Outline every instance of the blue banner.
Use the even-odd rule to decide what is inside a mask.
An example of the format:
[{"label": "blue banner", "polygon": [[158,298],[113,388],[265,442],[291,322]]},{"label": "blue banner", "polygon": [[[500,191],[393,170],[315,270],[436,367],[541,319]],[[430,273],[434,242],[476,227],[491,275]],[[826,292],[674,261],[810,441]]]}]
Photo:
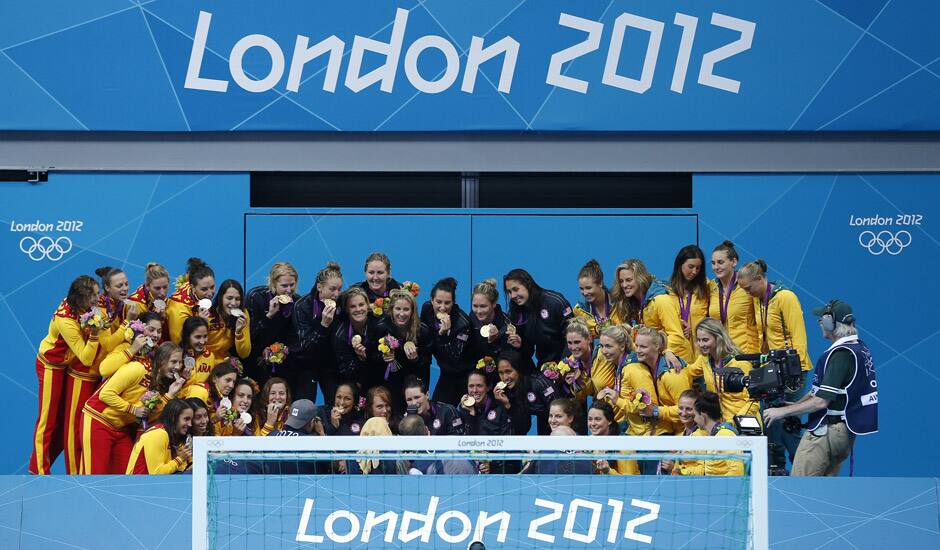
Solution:
[{"label": "blue banner", "polygon": [[602,131],[927,131],[940,129],[940,107],[934,99],[940,91],[940,44],[933,35],[940,4],[932,0],[793,0],[786,2],[655,0],[573,1],[569,0],[448,2],[441,0],[312,2],[299,0],[262,3],[236,0],[45,2],[7,3],[0,9],[0,76],[7,99],[0,107],[0,130],[245,131]]}]

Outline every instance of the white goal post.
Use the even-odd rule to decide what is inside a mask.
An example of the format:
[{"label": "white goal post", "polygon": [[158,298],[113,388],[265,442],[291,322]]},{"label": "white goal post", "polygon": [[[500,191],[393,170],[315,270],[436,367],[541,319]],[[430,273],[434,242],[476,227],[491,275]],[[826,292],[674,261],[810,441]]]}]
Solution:
[{"label": "white goal post", "polygon": [[[347,453],[353,459],[362,458],[362,452],[383,451],[395,453],[422,453],[435,459],[467,459],[483,457],[490,460],[523,455],[536,458],[542,455],[528,453],[557,453],[548,457],[558,457],[561,452],[574,452],[583,459],[590,452],[614,454],[623,452],[684,453],[679,459],[712,459],[721,458],[717,451],[749,458],[749,494],[747,500],[747,539],[749,548],[764,550],[769,546],[768,511],[767,445],[766,437],[720,437],[544,436],[476,436],[312,437],[196,437],[193,446],[193,483],[192,548],[199,550],[208,550],[210,542],[209,534],[210,458],[217,461],[220,457],[231,456],[241,460],[313,460],[324,453],[334,460]],[[678,478],[683,476],[607,476],[639,480],[660,477]],[[342,479],[356,475],[335,474],[321,477]],[[572,476],[598,479],[603,476]],[[506,475],[492,475],[483,477],[506,477]]]}]

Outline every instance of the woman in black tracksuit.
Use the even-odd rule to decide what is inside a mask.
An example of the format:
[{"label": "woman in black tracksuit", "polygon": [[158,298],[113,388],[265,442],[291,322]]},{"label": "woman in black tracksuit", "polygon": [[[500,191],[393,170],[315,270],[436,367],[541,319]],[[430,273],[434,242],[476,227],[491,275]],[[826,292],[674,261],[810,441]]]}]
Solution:
[{"label": "woman in black tracksuit", "polygon": [[430,379],[432,330],[421,322],[414,297],[408,291],[397,289],[391,291],[389,295],[390,302],[389,309],[376,325],[376,335],[378,339],[388,336],[394,337],[399,343],[398,348],[382,354],[382,360],[385,365],[382,374],[382,383],[390,390],[393,400],[393,412],[400,414],[405,412],[404,382],[408,377],[413,375],[425,381]]},{"label": "woman in black tracksuit", "polygon": [[459,399],[464,393],[466,376],[474,368],[475,362],[467,354],[467,345],[470,337],[471,323],[469,318],[455,302],[457,280],[447,277],[437,282],[431,292],[431,299],[422,305],[420,319],[423,324],[431,328],[431,345],[432,355],[436,359],[441,373],[432,397],[434,401],[457,405]]},{"label": "woman in black tracksuit", "polygon": [[299,299],[293,309],[293,320],[297,331],[298,345],[294,359],[307,371],[312,371],[324,397],[324,403],[331,403],[336,389],[337,373],[336,357],[332,348],[332,337],[335,329],[342,320],[343,314],[337,303],[343,282],[340,266],[334,262],[330,262],[318,272],[315,283],[308,294]]},{"label": "woman in black tracksuit", "polygon": [[364,268],[365,276],[365,280],[355,284],[354,286],[361,288],[365,291],[370,305],[378,298],[388,297],[391,290],[397,289],[401,288],[401,284],[391,277],[391,266],[389,258],[384,254],[380,252],[373,252],[366,258]]},{"label": "woman in black tracksuit", "polygon": [[340,301],[344,307],[342,319],[335,326],[332,336],[332,346],[338,376],[356,382],[360,387],[360,392],[367,392],[370,388],[384,384],[382,376],[386,366],[377,348],[379,336],[376,319],[371,316],[366,292],[358,287],[352,287],[342,296]]},{"label": "woman in black tracksuit", "polygon": [[[558,361],[563,357],[565,346],[564,325],[573,315],[569,302],[558,292],[541,288],[526,270],[517,268],[504,275],[503,282],[509,301],[509,318],[517,333],[508,335],[507,341],[510,345],[520,350],[521,358],[520,368],[531,374],[539,366],[547,362]],[[533,366],[531,358],[534,351],[537,363]]]},{"label": "woman in black tracksuit", "polygon": [[[471,323],[470,338],[466,351],[467,357],[475,366],[477,361],[487,356],[495,359],[502,351],[512,349],[507,340],[507,329],[510,323],[509,317],[502,310],[498,302],[499,297],[496,279],[487,279],[474,286],[471,295],[471,310],[470,319]],[[492,388],[499,380],[498,375],[495,370],[487,373],[487,383]],[[488,335],[483,337],[481,329],[486,326]]]},{"label": "woman in black tracksuit", "polygon": [[499,414],[508,414],[511,418],[512,435],[527,435],[531,427],[531,416],[536,415],[538,435],[546,435],[551,432],[548,422],[549,403],[560,395],[558,389],[554,383],[539,373],[530,375],[522,372],[519,366],[521,359],[518,353],[511,351],[505,351],[497,359],[497,367],[503,388],[498,383],[492,393],[502,409]]},{"label": "woman in black tracksuit", "polygon": [[[298,346],[297,333],[293,320],[293,311],[296,301],[299,297],[295,292],[298,276],[293,266],[286,262],[279,262],[274,264],[268,277],[268,284],[252,288],[246,296],[245,304],[250,316],[251,353],[245,363],[246,373],[261,386],[273,375],[287,379],[294,397],[315,400],[315,380],[312,372],[302,368],[301,363],[295,360],[293,352],[297,351]],[[263,365],[259,363],[265,348],[278,341],[287,347],[288,353],[283,363],[276,365]]]}]

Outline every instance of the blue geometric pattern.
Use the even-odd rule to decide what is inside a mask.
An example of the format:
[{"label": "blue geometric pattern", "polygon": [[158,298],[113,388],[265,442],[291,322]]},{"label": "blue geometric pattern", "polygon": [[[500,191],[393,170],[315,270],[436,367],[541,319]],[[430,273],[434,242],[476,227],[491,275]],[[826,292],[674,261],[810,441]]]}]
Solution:
[{"label": "blue geometric pattern", "polygon": [[[727,0],[718,8],[707,3],[616,0],[591,2],[482,0],[470,3],[435,0],[405,0],[380,6],[366,0],[326,3],[297,0],[263,4],[246,0],[182,2],[159,0],[112,0],[63,4],[58,2],[5,3],[0,10],[0,75],[9,100],[0,105],[0,130],[267,131],[785,131],[940,130],[940,43],[934,39],[933,23],[940,14],[940,4],[932,0],[794,0],[778,3]],[[640,94],[602,83],[614,22],[624,12],[662,23],[664,30],[650,89]],[[410,12],[392,92],[381,92],[375,84],[356,94],[344,86],[354,35],[388,42],[397,6]],[[284,75],[272,89],[258,94],[245,91],[233,82],[228,63],[233,44],[250,33],[270,36],[286,57]],[[455,83],[438,95],[418,91],[406,75],[405,55],[412,43],[425,35],[441,36],[455,47],[461,64]],[[308,36],[313,44],[333,34],[345,42],[336,93],[322,91],[327,58],[316,58],[305,67],[298,93],[286,89],[295,36]],[[472,94],[460,90],[473,35],[484,38],[486,47],[509,35],[521,44],[510,93],[498,92],[502,55],[482,65]],[[551,56],[588,38],[585,32],[558,25],[562,12],[605,25],[599,48],[564,64],[560,74],[589,82],[586,94],[546,83]],[[705,55],[738,39],[742,33],[711,24],[713,11],[756,24],[752,47],[715,64],[714,74],[742,82],[738,94],[697,83]],[[226,93],[184,88],[199,10],[213,14],[200,76],[230,81]],[[677,12],[696,17],[698,22],[682,94],[670,90],[683,29],[674,23]],[[648,35],[638,29],[627,29],[617,73],[634,79],[640,74]],[[418,57],[417,68],[424,79],[433,81],[444,75],[444,55],[432,49]],[[272,60],[258,48],[251,48],[243,60],[246,74],[255,81],[269,74]],[[362,73],[378,67],[384,58],[372,52],[364,57]]]}]

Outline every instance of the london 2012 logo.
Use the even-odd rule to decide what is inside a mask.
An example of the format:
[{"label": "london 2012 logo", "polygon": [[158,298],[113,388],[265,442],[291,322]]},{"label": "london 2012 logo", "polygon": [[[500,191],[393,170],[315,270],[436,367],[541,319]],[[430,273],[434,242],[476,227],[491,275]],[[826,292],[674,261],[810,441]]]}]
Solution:
[{"label": "london 2012 logo", "polygon": [[46,223],[38,220],[34,222],[22,223],[11,221],[9,230],[14,233],[26,232],[31,233],[39,233],[39,236],[29,235],[24,236],[18,241],[19,250],[30,260],[35,262],[48,261],[57,262],[66,256],[74,247],[72,238],[66,235],[56,236],[49,236],[44,233],[57,232],[68,233],[81,232],[84,222],[80,220],[59,220],[54,223]]},{"label": "london 2012 logo", "polygon": [[920,227],[924,220],[924,216],[920,214],[897,214],[886,216],[876,215],[869,217],[858,217],[850,214],[849,225],[853,227],[869,227],[859,233],[857,239],[860,246],[874,256],[886,255],[895,256],[900,254],[913,243],[912,232],[907,228]]},{"label": "london 2012 logo", "polygon": [[860,233],[858,239],[861,246],[866,249],[873,255],[879,255],[886,253],[893,255],[898,255],[907,247],[912,243],[912,236],[910,232],[906,230],[901,230],[894,232],[883,230],[876,232],[867,230]]}]

